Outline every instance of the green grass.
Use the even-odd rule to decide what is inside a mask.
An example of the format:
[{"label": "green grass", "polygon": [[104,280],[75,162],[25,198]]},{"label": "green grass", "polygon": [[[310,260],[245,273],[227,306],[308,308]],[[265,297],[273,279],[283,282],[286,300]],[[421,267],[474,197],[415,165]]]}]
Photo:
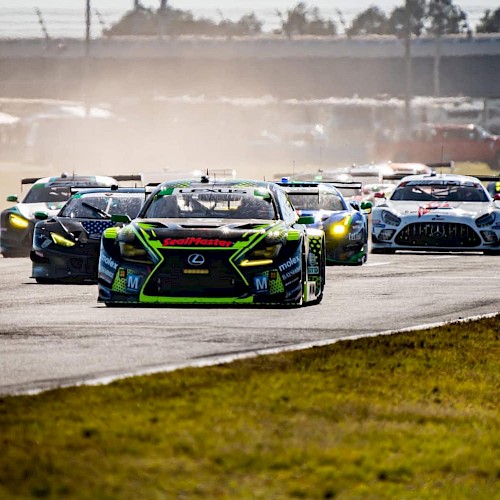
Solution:
[{"label": "green grass", "polygon": [[128,379],[105,386],[55,390],[35,396],[3,397],[0,401],[0,498],[119,498],[316,499],[331,498],[354,499],[488,499],[500,498],[500,322],[498,317],[429,330],[339,343],[326,347],[249,359],[218,366]]}]

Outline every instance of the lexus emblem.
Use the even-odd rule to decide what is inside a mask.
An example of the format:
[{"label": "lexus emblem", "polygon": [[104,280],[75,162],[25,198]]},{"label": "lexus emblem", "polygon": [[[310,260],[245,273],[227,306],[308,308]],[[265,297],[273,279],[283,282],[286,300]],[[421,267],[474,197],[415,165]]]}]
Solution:
[{"label": "lexus emblem", "polygon": [[200,266],[204,264],[205,262],[205,258],[200,254],[190,254],[188,258],[188,263],[193,266]]}]

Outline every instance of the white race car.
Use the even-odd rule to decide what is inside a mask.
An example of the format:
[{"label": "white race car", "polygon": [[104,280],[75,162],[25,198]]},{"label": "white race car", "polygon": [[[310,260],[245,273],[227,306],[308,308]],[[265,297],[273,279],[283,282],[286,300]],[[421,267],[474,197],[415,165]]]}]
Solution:
[{"label": "white race car", "polygon": [[500,196],[491,197],[478,178],[462,175],[433,173],[422,175],[412,175],[403,178],[390,197],[373,209],[372,218],[372,253],[393,253],[397,250],[442,251],[480,251],[491,254],[500,254]]}]

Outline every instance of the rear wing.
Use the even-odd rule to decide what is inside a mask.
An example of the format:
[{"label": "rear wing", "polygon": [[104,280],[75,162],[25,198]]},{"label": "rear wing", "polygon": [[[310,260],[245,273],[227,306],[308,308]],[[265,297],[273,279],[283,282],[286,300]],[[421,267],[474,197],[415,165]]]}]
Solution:
[{"label": "rear wing", "polygon": [[132,174],[128,175],[109,175],[109,177],[111,177],[115,179],[119,182],[130,181],[141,181],[142,183],[142,174]]},{"label": "rear wing", "polygon": [[92,186],[84,185],[80,186],[74,185],[76,186],[70,186],[70,191],[71,195],[75,194],[82,191],[92,191],[97,193],[99,192],[118,191],[124,193],[142,192],[146,193],[146,187],[138,187],[122,186],[114,185],[108,187],[102,186]]},{"label": "rear wing", "polygon": [[41,177],[32,177],[30,178],[25,178],[21,179],[21,185],[33,184],[37,182]]},{"label": "rear wing", "polygon": [[[110,177],[114,179],[118,182],[133,181],[140,181],[142,184],[142,174],[127,174],[121,175],[102,175],[102,177]],[[61,187],[71,184],[72,180],[79,177],[86,177],[84,176],[78,176],[73,174],[72,176],[61,174]],[[29,185],[34,184],[44,177],[31,177],[27,178],[21,178],[21,190],[24,185]],[[80,186],[76,185],[79,189],[85,188],[100,187],[105,187],[103,186],[98,186],[87,183]],[[67,179],[64,182],[62,179]]]}]

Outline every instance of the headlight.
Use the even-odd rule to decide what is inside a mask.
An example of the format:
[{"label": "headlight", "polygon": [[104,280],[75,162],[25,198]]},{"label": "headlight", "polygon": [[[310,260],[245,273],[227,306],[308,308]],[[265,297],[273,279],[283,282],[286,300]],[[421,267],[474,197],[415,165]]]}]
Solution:
[{"label": "headlight", "polygon": [[395,226],[399,226],[401,222],[401,219],[389,211],[383,210],[381,213],[381,217],[384,223]]},{"label": "headlight", "polygon": [[11,226],[17,229],[26,229],[29,225],[29,221],[23,217],[13,213],[9,214],[9,222]]},{"label": "headlight", "polygon": [[478,227],[482,227],[489,226],[493,224],[495,220],[495,214],[493,213],[488,213],[480,217],[476,220],[476,224]]},{"label": "headlight", "polygon": [[124,258],[129,258],[142,257],[147,255],[147,251],[143,247],[136,244],[123,242],[121,240],[119,243],[120,251]]},{"label": "headlight", "polygon": [[70,247],[75,246],[75,242],[68,239],[64,237],[57,233],[51,232],[50,235],[54,243],[58,245],[66,247]]},{"label": "headlight", "polygon": [[246,254],[244,259],[239,263],[240,266],[245,267],[268,265],[272,264],[274,259],[279,253],[282,247],[281,243],[261,248],[254,249]]},{"label": "headlight", "polygon": [[351,216],[346,216],[341,220],[331,225],[328,229],[329,234],[332,236],[337,237],[341,237],[347,234],[351,220]]}]

